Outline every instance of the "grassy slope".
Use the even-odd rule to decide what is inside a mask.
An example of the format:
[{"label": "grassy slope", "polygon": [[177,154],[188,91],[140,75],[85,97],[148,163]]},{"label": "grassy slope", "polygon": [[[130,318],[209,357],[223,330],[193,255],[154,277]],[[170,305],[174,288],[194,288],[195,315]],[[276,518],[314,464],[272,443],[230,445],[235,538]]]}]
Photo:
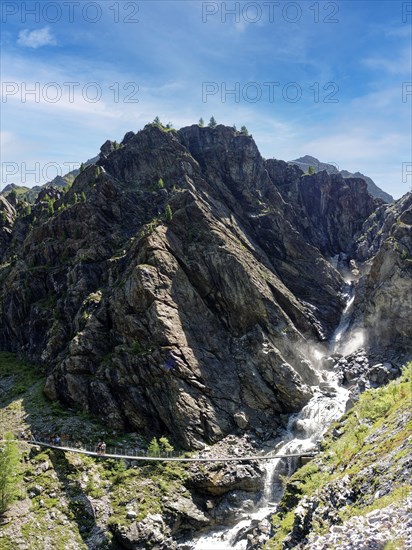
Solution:
[{"label": "grassy slope", "polygon": [[412,456],[412,362],[404,370],[402,377],[386,386],[375,390],[370,390],[361,395],[360,401],[338,422],[331,427],[323,444],[322,452],[316,459],[300,469],[288,480],[280,511],[273,518],[275,537],[266,545],[267,549],[274,550],[283,548],[282,540],[290,534],[295,522],[296,511],[302,499],[312,499],[319,502],[320,509],[324,506],[334,508],[332,503],[334,495],[339,494],[339,490],[334,490],[338,485],[347,487],[351,502],[347,501],[345,505],[340,502],[326,520],[320,513],[313,515],[309,529],[320,534],[327,533],[332,524],[342,524],[352,516],[363,515],[377,508],[383,508],[389,504],[401,502],[411,490],[410,479],[410,456]]},{"label": "grassy slope", "polygon": [[[132,521],[126,518],[127,510],[133,510],[141,520],[150,512],[162,512],[165,497],[173,498],[178,494],[189,497],[184,485],[185,471],[178,466],[147,465],[126,469],[123,462],[97,460],[87,457],[34,449],[30,452],[22,446],[21,496],[8,513],[8,522],[0,527],[0,546],[6,550],[26,547],[34,550],[47,548],[68,549],[86,548],[91,536],[100,536],[98,548],[115,548],[110,527],[118,525],[128,526]],[[290,533],[295,519],[295,510],[302,497],[323,499],[328,506],[328,490],[348,475],[355,498],[352,503],[338,508],[333,519],[314,518],[311,528],[320,533],[327,532],[331,524],[342,522],[349,518],[402,499],[410,489],[409,480],[403,479],[400,473],[412,452],[412,363],[400,379],[383,388],[366,392],[355,407],[332,427],[323,445],[323,453],[296,473],[287,483],[281,512],[273,518],[276,535],[267,547],[271,549],[282,548],[282,539]],[[84,440],[96,440],[108,434],[98,422],[84,415],[65,411],[45,399],[42,392],[44,380],[39,372],[17,360],[13,354],[0,353],[0,432],[17,431],[22,428],[63,433]],[[29,495],[34,486],[43,487],[42,492],[35,496]],[[121,440],[121,434],[111,434],[112,440]],[[383,493],[376,497],[379,490]]]},{"label": "grassy slope", "polygon": [[[132,520],[127,519],[127,511],[132,510],[137,514],[137,519],[142,519],[149,513],[162,512],[164,496],[189,495],[183,484],[186,474],[180,465],[145,464],[127,469],[123,461],[93,459],[86,456],[34,448],[30,449],[25,443],[20,443],[21,457],[21,469],[18,481],[20,488],[20,499],[13,504],[0,525],[0,547],[5,550],[27,549],[34,550],[55,549],[59,550],[86,549],[91,537],[95,548],[116,548],[110,527],[131,525]],[[83,414],[64,411],[57,405],[46,401],[42,392],[44,381],[42,375],[30,366],[18,361],[14,355],[9,353],[0,353],[0,435],[11,431],[17,433],[23,428],[34,431],[63,433],[83,441],[96,441],[104,436],[107,442],[109,436],[102,425]],[[110,433],[112,442],[127,443],[122,434]],[[33,495],[36,486],[42,488],[40,494]]]}]

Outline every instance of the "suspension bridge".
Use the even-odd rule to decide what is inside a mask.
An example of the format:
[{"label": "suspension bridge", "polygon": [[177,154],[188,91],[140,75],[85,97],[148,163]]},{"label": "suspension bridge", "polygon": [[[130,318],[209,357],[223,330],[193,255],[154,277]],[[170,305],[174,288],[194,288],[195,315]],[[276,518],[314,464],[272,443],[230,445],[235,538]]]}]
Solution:
[{"label": "suspension bridge", "polygon": [[[110,448],[110,452],[99,452],[94,445],[77,444],[73,446],[61,444],[59,445],[44,441],[33,439],[15,439],[7,441],[23,443],[34,446],[38,446],[55,450],[86,455],[103,459],[115,459],[122,460],[164,462],[242,462],[272,460],[272,459],[305,458],[309,459],[314,457],[318,453],[315,451],[310,451],[302,453],[284,454],[266,453],[268,454],[250,454],[242,456],[236,456],[232,455],[226,456],[209,456],[189,457],[173,452],[157,453],[153,455],[141,450]],[[1,439],[0,443],[5,443],[7,440]]]}]

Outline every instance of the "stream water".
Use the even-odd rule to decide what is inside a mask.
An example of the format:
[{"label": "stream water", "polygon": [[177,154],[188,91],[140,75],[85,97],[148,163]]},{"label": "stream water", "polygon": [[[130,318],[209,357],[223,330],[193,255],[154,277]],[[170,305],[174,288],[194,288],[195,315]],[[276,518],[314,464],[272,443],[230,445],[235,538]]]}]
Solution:
[{"label": "stream water", "polygon": [[341,319],[339,324],[331,338],[329,344],[329,349],[331,353],[337,353],[341,350],[343,342],[343,337],[348,329],[350,324],[351,318],[353,311],[354,302],[355,298],[355,289],[353,285],[349,283],[344,293],[344,297],[346,300],[346,305],[342,313]]},{"label": "stream water", "polygon": [[[339,385],[335,374],[330,372],[323,372],[324,381],[314,391],[314,395],[307,405],[298,413],[290,417],[283,441],[273,448],[275,454],[289,454],[305,452],[316,448],[318,442],[330,424],[344,413],[348,397],[348,391]],[[274,511],[283,493],[283,488],[281,477],[291,475],[296,469],[298,465],[298,458],[269,459],[261,464],[265,471],[265,484],[262,498],[255,512],[247,515],[235,525],[228,528],[216,529],[193,541],[191,546],[192,550],[227,550],[231,548],[238,550],[246,549],[247,540],[240,537],[242,533],[254,523],[270,516]]]},{"label": "stream water", "polygon": [[[291,454],[305,452],[316,449],[318,443],[331,423],[344,414],[349,396],[348,390],[340,386],[336,374],[327,370],[319,370],[318,374],[321,381],[318,386],[312,387],[313,396],[306,406],[298,413],[291,416],[280,443],[276,444],[271,450],[275,454]],[[247,545],[246,535],[249,528],[265,518],[269,518],[274,512],[283,494],[282,477],[291,475],[297,468],[299,458],[291,458],[269,459],[261,463],[265,473],[265,482],[263,495],[254,512],[246,512],[243,518],[233,526],[215,529],[183,546],[192,550],[227,550],[232,548],[238,550],[245,550]],[[346,300],[346,306],[342,314],[340,322],[330,341],[329,350],[331,354],[338,352],[344,342],[344,336],[349,326],[355,297],[353,285],[348,284],[345,294]]]}]

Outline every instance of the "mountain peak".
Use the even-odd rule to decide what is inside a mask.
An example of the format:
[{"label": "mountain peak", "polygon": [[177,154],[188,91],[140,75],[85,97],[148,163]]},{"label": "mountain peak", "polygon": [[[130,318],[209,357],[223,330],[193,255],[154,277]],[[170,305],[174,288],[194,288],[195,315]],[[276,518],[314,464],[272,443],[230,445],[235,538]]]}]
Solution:
[{"label": "mountain peak", "polygon": [[[213,128],[194,125],[177,130],[152,124],[137,133],[128,132],[122,142],[105,141],[97,162],[83,168],[69,189],[45,189],[31,207],[17,202],[14,211],[3,213],[0,240],[3,286],[1,290],[0,347],[25,352],[32,361],[44,364],[49,374],[45,390],[48,398],[104,416],[110,426],[171,435],[183,448],[197,448],[218,441],[236,429],[239,409],[255,428],[277,421],[280,414],[299,410],[309,399],[318,374],[311,366],[301,368],[309,353],[308,341],[320,346],[334,333],[344,306],[341,293],[345,282],[330,260],[330,256],[355,254],[356,240],[369,216],[375,212],[378,204],[368,193],[364,179],[323,172],[307,175],[291,164],[262,157],[252,137],[222,124]],[[398,339],[399,324],[391,323],[386,336]],[[366,254],[371,247],[366,240],[362,247]]]}]

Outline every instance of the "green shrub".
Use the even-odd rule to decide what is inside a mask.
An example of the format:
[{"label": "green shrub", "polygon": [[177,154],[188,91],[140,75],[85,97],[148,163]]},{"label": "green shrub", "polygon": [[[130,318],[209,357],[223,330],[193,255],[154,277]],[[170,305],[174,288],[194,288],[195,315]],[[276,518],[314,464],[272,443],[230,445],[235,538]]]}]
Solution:
[{"label": "green shrub", "polygon": [[132,350],[133,354],[138,355],[142,353],[143,351],[143,349],[139,341],[140,340],[135,340],[132,345]]},{"label": "green shrub", "polygon": [[5,441],[0,448],[0,514],[3,514],[17,497],[18,493],[18,477],[20,466],[19,450],[12,434],[8,433],[5,438]]},{"label": "green shrub", "polygon": [[171,205],[166,205],[165,210],[165,218],[168,223],[172,221],[173,217],[173,212],[170,206]]}]

